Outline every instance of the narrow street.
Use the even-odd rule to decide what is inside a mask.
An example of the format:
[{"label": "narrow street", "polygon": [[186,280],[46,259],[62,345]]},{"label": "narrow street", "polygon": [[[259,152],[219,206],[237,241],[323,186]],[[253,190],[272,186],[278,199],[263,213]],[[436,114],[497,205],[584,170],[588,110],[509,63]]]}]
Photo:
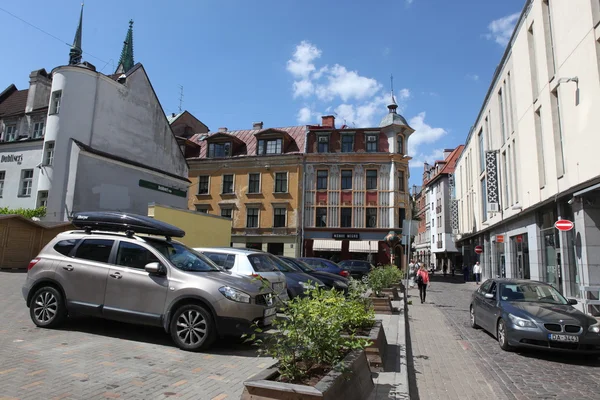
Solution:
[{"label": "narrow street", "polygon": [[502,351],[494,338],[483,330],[475,330],[470,327],[468,313],[471,295],[477,286],[474,282],[462,283],[462,277],[444,278],[440,275],[433,275],[425,304],[420,304],[417,288],[409,290],[409,300],[413,302],[408,308],[411,348],[408,353],[411,384],[411,398],[424,400],[439,399],[597,399],[600,392],[600,361],[590,362],[581,357],[567,354],[556,354],[526,350],[512,353]]}]

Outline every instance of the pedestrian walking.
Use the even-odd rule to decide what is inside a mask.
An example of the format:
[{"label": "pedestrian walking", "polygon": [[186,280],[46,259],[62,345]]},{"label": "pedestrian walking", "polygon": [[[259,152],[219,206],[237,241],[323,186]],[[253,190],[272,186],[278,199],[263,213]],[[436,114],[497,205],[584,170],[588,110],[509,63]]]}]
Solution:
[{"label": "pedestrian walking", "polygon": [[421,304],[425,303],[426,297],[426,293],[427,287],[429,283],[429,274],[423,264],[419,269],[416,274],[416,281],[418,285]]},{"label": "pedestrian walking", "polygon": [[443,265],[443,276],[446,277],[447,273],[447,265],[445,262]]},{"label": "pedestrian walking", "polygon": [[467,265],[463,265],[463,273],[464,281],[465,283],[469,281],[469,267]]},{"label": "pedestrian walking", "polygon": [[408,267],[409,284],[409,288],[414,288],[415,286],[415,279],[416,267],[414,259],[411,259]]},{"label": "pedestrian walking", "polygon": [[474,266],[473,267],[473,273],[477,284],[480,284],[481,276],[481,267],[479,262],[476,262]]}]

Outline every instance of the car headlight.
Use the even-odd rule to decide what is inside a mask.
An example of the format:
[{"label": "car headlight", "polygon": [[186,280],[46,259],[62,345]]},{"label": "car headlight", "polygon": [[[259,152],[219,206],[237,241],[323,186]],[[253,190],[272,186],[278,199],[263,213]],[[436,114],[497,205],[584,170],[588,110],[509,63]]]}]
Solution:
[{"label": "car headlight", "polygon": [[594,333],[600,333],[600,322],[596,322],[595,324],[589,326],[588,331]]},{"label": "car headlight", "polygon": [[243,303],[250,303],[250,295],[247,294],[239,290],[232,288],[228,286],[224,286],[224,287],[219,288],[219,290],[224,296],[230,300]]},{"label": "car headlight", "polygon": [[305,282],[298,282],[301,287],[306,290],[310,290],[315,289],[315,285],[313,283]]},{"label": "car headlight", "polygon": [[513,323],[515,325],[519,327],[530,328],[536,328],[537,326],[531,321],[527,319],[521,318],[511,314],[509,314],[509,318]]}]

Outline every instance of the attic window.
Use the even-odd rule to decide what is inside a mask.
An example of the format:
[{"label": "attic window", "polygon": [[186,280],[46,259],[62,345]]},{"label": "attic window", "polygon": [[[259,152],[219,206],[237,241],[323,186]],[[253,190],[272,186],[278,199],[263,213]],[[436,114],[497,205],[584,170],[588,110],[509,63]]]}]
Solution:
[{"label": "attic window", "polygon": [[397,149],[396,153],[401,154],[405,153],[404,152],[403,139],[402,135],[398,135],[397,138]]},{"label": "attic window", "polygon": [[231,142],[225,142],[223,143],[210,143],[208,146],[208,158],[216,158],[231,157]]},{"label": "attic window", "polygon": [[258,140],[258,144],[257,153],[258,155],[273,154],[281,154],[283,146],[283,138],[276,138],[274,139],[264,139]]}]

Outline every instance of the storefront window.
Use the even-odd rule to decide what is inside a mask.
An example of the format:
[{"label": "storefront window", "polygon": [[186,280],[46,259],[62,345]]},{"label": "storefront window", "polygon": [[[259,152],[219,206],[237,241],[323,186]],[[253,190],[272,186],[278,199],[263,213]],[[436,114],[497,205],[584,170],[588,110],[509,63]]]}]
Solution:
[{"label": "storefront window", "polygon": [[526,233],[510,237],[511,242],[511,246],[513,251],[513,259],[514,277],[520,279],[530,279],[529,247],[528,244],[528,235]]},{"label": "storefront window", "polygon": [[[566,276],[564,277],[565,285],[568,290],[567,294],[568,296],[579,297],[581,296],[579,288],[580,283],[579,269],[577,264],[577,260],[575,256],[576,234],[575,228],[570,230],[562,237],[566,237],[566,243],[561,247],[567,251],[567,255],[562,257],[563,260],[566,264],[565,272]],[[563,209],[563,214],[562,218],[567,220],[574,221],[574,214],[571,206],[567,206],[565,205]]]},{"label": "storefront window", "polygon": [[494,277],[499,277],[504,278],[506,277],[505,262],[505,257],[504,242],[495,242],[493,243],[495,254],[494,261],[495,259]]}]

